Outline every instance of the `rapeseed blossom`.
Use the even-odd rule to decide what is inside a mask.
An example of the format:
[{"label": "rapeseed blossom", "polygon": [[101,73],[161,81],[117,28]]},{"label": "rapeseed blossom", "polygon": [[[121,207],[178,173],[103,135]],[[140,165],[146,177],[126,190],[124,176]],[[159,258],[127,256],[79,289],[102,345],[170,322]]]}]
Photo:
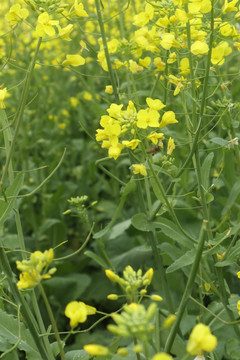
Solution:
[{"label": "rapeseed blossom", "polygon": [[202,354],[203,351],[207,351],[209,352],[214,350],[217,344],[217,340],[216,336],[212,335],[209,327],[201,323],[198,323],[193,329],[190,335],[189,340],[187,346],[187,350],[191,355],[195,355]]},{"label": "rapeseed blossom", "polygon": [[87,320],[87,316],[90,315],[94,315],[96,312],[96,308],[93,307],[85,304],[84,302],[73,301],[69,303],[68,303],[65,309],[65,316],[69,318],[70,318],[70,324],[71,328],[75,328],[79,323],[83,323]]},{"label": "rapeseed blossom", "polygon": [[15,24],[24,20],[29,16],[29,12],[26,8],[22,8],[20,4],[17,3],[10,8],[9,12],[5,15],[5,19],[12,25],[16,25]]},{"label": "rapeseed blossom", "polygon": [[51,277],[55,272],[57,268],[52,268],[48,271],[48,266],[52,263],[54,256],[53,249],[49,249],[43,253],[40,251],[36,251],[30,255],[30,259],[28,260],[16,261],[17,269],[21,271],[17,285],[19,289],[25,289],[32,288],[39,284],[42,280],[51,278]]},{"label": "rapeseed blossom", "polygon": [[42,13],[38,16],[38,23],[36,27],[36,32],[39,37],[42,37],[46,35],[53,37],[56,33],[54,26],[56,26],[60,23],[59,22],[58,20],[52,20],[50,15],[46,12]]}]

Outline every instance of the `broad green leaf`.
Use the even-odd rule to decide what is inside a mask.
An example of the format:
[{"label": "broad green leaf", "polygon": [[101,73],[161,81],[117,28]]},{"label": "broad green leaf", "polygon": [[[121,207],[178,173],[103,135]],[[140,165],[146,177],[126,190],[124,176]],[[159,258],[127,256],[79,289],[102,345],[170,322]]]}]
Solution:
[{"label": "broad green leaf", "polygon": [[229,339],[226,344],[226,353],[229,359],[234,360],[239,360],[240,354],[240,346],[239,339],[233,338],[231,339]]},{"label": "broad green leaf", "polygon": [[152,256],[152,252],[151,248],[144,245],[140,246],[135,247],[128,251],[113,258],[112,261],[113,265],[115,266],[118,271],[122,271],[124,268],[130,264],[135,268],[138,268],[142,266],[142,264],[146,263],[146,262],[151,260]]},{"label": "broad green leaf", "polygon": [[6,202],[2,200],[0,202],[0,225],[4,225],[3,224],[7,219],[10,215],[16,200],[14,197],[17,196],[22,186],[23,182],[24,175],[22,173],[18,173],[16,177],[12,184],[7,188],[6,192],[6,196],[8,197],[13,196],[13,198],[9,199],[8,198],[8,202]]},{"label": "broad green leaf", "polygon": [[211,167],[214,156],[214,155],[213,151],[206,156],[206,157],[203,162],[201,171],[202,173],[202,184],[205,190],[207,190],[209,187],[209,180]]},{"label": "broad green leaf", "polygon": [[152,231],[155,229],[153,222],[150,222],[147,218],[146,214],[142,213],[138,213],[131,218],[131,222],[134,227],[138,230],[147,232]]},{"label": "broad green leaf", "polygon": [[52,227],[56,224],[60,223],[60,220],[58,219],[46,219],[43,223],[39,229],[39,233],[43,233]]},{"label": "broad green leaf", "polygon": [[[5,312],[0,309],[0,336],[4,339],[6,339],[9,343],[13,345],[17,343],[19,334],[18,319],[12,315]],[[30,333],[23,323],[20,323],[20,332],[21,340],[18,345],[18,349],[25,351],[27,360],[42,360],[42,357],[41,357]]]},{"label": "broad green leaf", "polygon": [[167,268],[166,273],[170,273],[182,268],[193,263],[195,257],[196,249],[191,249],[193,250],[188,251],[182,256],[176,260]]},{"label": "broad green leaf", "polygon": [[218,137],[213,137],[215,138],[210,139],[210,142],[212,142],[224,147],[227,147],[228,143],[228,140],[223,139]]},{"label": "broad green leaf", "polygon": [[111,240],[117,238],[119,236],[126,230],[131,226],[131,220],[129,219],[124,221],[120,223],[119,223],[112,228],[111,231],[109,238]]},{"label": "broad green leaf", "polygon": [[89,358],[89,354],[84,350],[74,350],[67,352],[65,355],[65,360],[88,360]]},{"label": "broad green leaf", "polygon": [[187,248],[191,249],[194,245],[194,243],[181,233],[177,226],[171,221],[162,217],[156,221],[154,221],[154,224],[155,228],[160,228],[165,235],[166,235],[173,240],[181,245],[185,246]]},{"label": "broad green leaf", "polygon": [[136,191],[137,185],[136,187],[136,182],[132,180],[128,182],[126,186],[125,186],[121,195],[122,197],[126,197],[127,196],[132,192]]}]

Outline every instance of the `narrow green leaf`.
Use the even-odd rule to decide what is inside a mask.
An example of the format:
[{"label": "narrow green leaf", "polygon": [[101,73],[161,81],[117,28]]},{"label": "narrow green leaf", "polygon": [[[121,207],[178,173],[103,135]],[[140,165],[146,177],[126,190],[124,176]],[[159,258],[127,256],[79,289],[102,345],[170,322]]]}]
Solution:
[{"label": "narrow green leaf", "polygon": [[170,273],[182,268],[188,265],[190,265],[192,264],[194,260],[194,256],[196,252],[196,249],[191,249],[193,250],[188,251],[182,256],[175,261],[167,268],[166,273]]},{"label": "narrow green leaf", "polygon": [[150,179],[151,185],[153,189],[153,191],[157,199],[161,201],[161,203],[165,204],[163,203],[165,203],[164,198],[163,198],[158,186],[156,181],[152,176]]},{"label": "narrow green leaf", "polygon": [[214,153],[212,152],[208,154],[204,160],[202,166],[202,184],[205,190],[207,190],[209,187],[209,180],[211,167],[214,156]]},{"label": "narrow green leaf", "polygon": [[109,267],[108,266],[102,258],[101,258],[97,255],[91,251],[88,250],[84,252],[84,256],[85,255],[92,259],[93,260],[102,267],[105,268]]},{"label": "narrow green leaf", "polygon": [[194,243],[185,236],[179,230],[177,226],[171,221],[167,219],[161,217],[161,218],[154,222],[154,224],[155,228],[159,228],[161,229],[163,233],[176,242],[185,247],[190,249],[193,247]]},{"label": "narrow green leaf", "polygon": [[128,229],[131,225],[131,220],[129,219],[117,224],[112,228],[109,239],[111,240],[116,238],[122,234],[124,233],[124,231]]},{"label": "narrow green leaf", "polygon": [[240,180],[238,180],[233,186],[230,192],[228,199],[224,208],[222,212],[222,215],[225,215],[229,209],[233,206],[237,199],[240,193]]}]

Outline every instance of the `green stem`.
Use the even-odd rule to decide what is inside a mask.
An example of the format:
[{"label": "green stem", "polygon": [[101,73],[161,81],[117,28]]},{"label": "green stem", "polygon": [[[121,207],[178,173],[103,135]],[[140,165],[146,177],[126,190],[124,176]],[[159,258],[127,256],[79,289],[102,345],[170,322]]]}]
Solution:
[{"label": "green stem", "polygon": [[57,326],[52,310],[45,292],[43,287],[40,282],[39,285],[38,285],[46,307],[50,320],[52,324],[55,337],[57,341],[60,353],[61,360],[65,360],[65,356],[61,340],[59,334]]},{"label": "green stem", "polygon": [[98,21],[101,33],[106,60],[109,74],[111,83],[113,88],[113,92],[115,97],[115,100],[118,104],[119,102],[119,98],[116,83],[112,67],[107,43],[105,30],[103,21],[102,16],[100,5],[100,1],[99,0],[95,0],[95,4],[97,12]]},{"label": "green stem", "polygon": [[177,312],[177,316],[176,320],[173,324],[166,342],[165,348],[165,352],[169,353],[170,351],[178,330],[186,305],[192,290],[199,266],[203,250],[205,238],[205,233],[207,225],[207,220],[203,220],[203,221],[199,237],[198,245],[196,251],[195,257],[190,273],[186,286],[184,293],[182,298]]}]

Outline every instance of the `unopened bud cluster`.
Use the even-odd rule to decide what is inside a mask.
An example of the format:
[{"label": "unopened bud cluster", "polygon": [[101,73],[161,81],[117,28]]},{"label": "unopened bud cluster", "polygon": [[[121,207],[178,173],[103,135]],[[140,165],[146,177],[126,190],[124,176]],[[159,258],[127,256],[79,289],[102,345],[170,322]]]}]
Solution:
[{"label": "unopened bud cluster", "polygon": [[154,327],[153,320],[157,307],[156,303],[151,303],[147,309],[141,304],[133,303],[124,306],[124,309],[121,314],[112,314],[112,317],[116,324],[117,325],[109,325],[108,328],[113,333],[123,337],[134,337],[138,339],[143,342],[147,341],[151,336],[152,331],[153,333]]},{"label": "unopened bud cluster", "polygon": [[60,12],[64,11],[65,8],[68,7],[68,4],[62,3],[62,0],[25,0],[25,1],[33,10],[43,12]]}]

